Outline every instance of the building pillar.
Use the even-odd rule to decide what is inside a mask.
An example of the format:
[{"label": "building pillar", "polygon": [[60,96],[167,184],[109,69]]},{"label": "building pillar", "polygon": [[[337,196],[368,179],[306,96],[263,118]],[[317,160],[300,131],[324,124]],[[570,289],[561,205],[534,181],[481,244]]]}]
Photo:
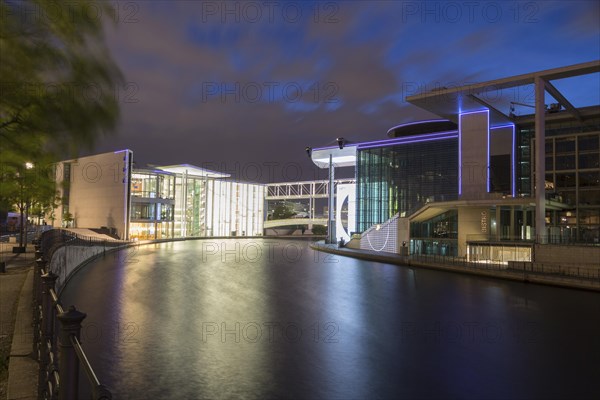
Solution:
[{"label": "building pillar", "polygon": [[545,111],[545,82],[541,77],[535,76],[535,136],[536,140],[535,163],[536,168],[535,179],[535,185],[536,213],[535,222],[536,238],[539,243],[546,243],[545,208]]},{"label": "building pillar", "polygon": [[499,241],[501,237],[501,227],[502,229],[501,222],[501,209],[500,205],[496,205],[495,216],[495,241]]},{"label": "building pillar", "polygon": [[335,224],[335,213],[334,209],[335,205],[335,189],[334,184],[335,168],[333,162],[333,157],[331,153],[329,156],[329,188],[328,211],[328,241],[330,244],[334,244],[338,241],[336,239]]},{"label": "building pillar", "polygon": [[527,232],[528,222],[528,214],[529,210],[527,208],[523,208],[522,214],[523,216],[523,221],[522,225],[521,238],[526,240],[529,239]]},{"label": "building pillar", "polygon": [[510,229],[509,227],[510,240],[515,240],[517,235],[517,230],[515,224],[515,206],[510,206]]}]

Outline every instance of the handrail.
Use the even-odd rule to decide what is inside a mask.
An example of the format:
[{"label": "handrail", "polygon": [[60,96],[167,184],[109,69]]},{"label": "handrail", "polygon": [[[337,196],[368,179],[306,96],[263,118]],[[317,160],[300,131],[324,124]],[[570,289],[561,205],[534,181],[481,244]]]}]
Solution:
[{"label": "handrail", "polygon": [[399,218],[399,214],[397,213],[389,219],[379,224],[376,224],[373,225],[366,230],[361,234],[361,237],[363,237],[370,233],[373,230],[377,229],[377,226],[379,225],[381,229],[382,228],[385,227]]},{"label": "handrail", "polygon": [[[65,310],[56,292],[55,287],[58,276],[47,268],[48,262],[39,246],[36,246],[36,264],[34,274],[34,334],[33,355],[39,359],[40,370],[38,386],[39,390],[39,398],[54,400],[66,400],[78,397],[79,377],[79,365],[82,365],[92,390],[92,400],[112,400],[112,394],[106,387],[101,384],[87,357],[79,339],[81,328],[81,323],[86,316],[72,306]],[[56,236],[60,238],[60,246],[67,242],[62,232]],[[81,237],[70,237],[68,241],[82,241]],[[57,319],[59,323],[57,332],[54,325]]]},{"label": "handrail", "polygon": [[129,242],[121,240],[108,240],[103,238],[93,237],[88,235],[84,235],[60,228],[55,228],[43,232],[40,237],[39,244],[44,259],[50,262],[55,252],[62,247],[69,245],[88,246],[101,245],[105,247],[117,247]]},{"label": "handrail", "polygon": [[58,296],[53,288],[50,289],[50,294],[55,305],[55,307],[58,313],[63,313],[64,311],[63,307],[62,306],[59,301]]},{"label": "handrail", "polygon": [[75,336],[71,335],[70,338],[75,351],[79,359],[83,366],[89,381],[95,386],[99,386],[100,382],[92,368],[90,363],[82,348],[78,338]]}]

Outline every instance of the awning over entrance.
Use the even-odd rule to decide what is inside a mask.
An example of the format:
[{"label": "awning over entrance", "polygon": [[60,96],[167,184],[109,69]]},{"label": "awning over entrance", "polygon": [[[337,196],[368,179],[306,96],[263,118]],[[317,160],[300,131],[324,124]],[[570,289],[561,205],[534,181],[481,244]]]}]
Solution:
[{"label": "awning over entrance", "polygon": [[[450,210],[457,209],[461,207],[487,207],[510,206],[520,206],[524,207],[535,208],[535,201],[533,198],[526,197],[522,198],[504,198],[480,200],[462,200],[443,202],[434,202],[426,204],[411,215],[407,216],[411,222],[420,222],[425,221]],[[546,210],[563,210],[573,208],[570,205],[550,200],[546,200]]]},{"label": "awning over entrance", "polygon": [[314,164],[323,169],[329,168],[329,159],[331,154],[333,157],[333,163],[335,167],[343,167],[354,166],[356,165],[357,145],[346,145],[342,150],[337,146],[322,148],[317,148],[312,150],[311,157]]}]

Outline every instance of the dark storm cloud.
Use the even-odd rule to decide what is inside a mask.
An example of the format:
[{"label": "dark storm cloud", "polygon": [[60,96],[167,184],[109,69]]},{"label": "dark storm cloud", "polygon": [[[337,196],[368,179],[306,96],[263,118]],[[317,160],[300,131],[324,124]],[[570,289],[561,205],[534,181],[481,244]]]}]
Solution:
[{"label": "dark storm cloud", "polygon": [[[388,128],[399,123],[433,116],[405,102],[406,95],[453,83],[478,81],[566,64],[560,54],[567,55],[574,44],[559,41],[562,30],[570,31],[573,21],[558,16],[559,5],[539,7],[539,21],[534,24],[518,23],[511,20],[492,22],[480,19],[472,22],[454,23],[423,19],[418,15],[406,15],[407,7],[421,2],[381,2],[295,3],[275,2],[281,8],[290,3],[302,11],[302,18],[263,11],[262,20],[256,20],[256,13],[242,12],[243,2],[233,2],[230,14],[214,13],[214,7],[223,7],[223,2],[138,2],[137,23],[119,23],[108,29],[108,44],[131,86],[127,98],[122,98],[122,121],[116,137],[98,145],[98,152],[127,147],[132,149],[139,163],[171,164],[180,163],[220,165],[234,173],[236,163],[276,164],[297,163],[305,170],[304,179],[312,179],[312,168],[304,152],[304,147],[326,145],[339,136],[358,141],[384,138]],[[595,29],[581,6],[569,10],[570,17],[582,19],[586,31]],[[568,58],[574,63],[598,58],[589,50]],[[554,39],[551,53],[544,44],[548,37]],[[589,38],[582,46],[588,46],[598,39]],[[527,58],[526,54],[536,54],[536,58]],[[285,180],[281,174],[274,180]],[[266,180],[266,172],[259,180]]]},{"label": "dark storm cloud", "polygon": [[[246,24],[243,36],[226,33],[238,27],[214,22],[205,27],[200,23],[202,17],[186,12],[167,19],[146,10],[140,17],[140,23],[121,27],[109,35],[110,44],[124,68],[128,81],[133,82],[139,90],[136,94],[137,103],[125,104],[122,128],[127,129],[129,138],[135,138],[130,145],[141,159],[157,163],[188,162],[200,163],[230,160],[283,162],[304,156],[303,149],[308,144],[325,144],[342,133],[362,139],[374,131],[385,133],[362,109],[367,105],[393,93],[397,84],[394,74],[381,65],[386,45],[363,43],[350,48],[343,47],[343,40],[352,33],[347,25],[340,23],[331,24],[337,33],[319,40],[315,31],[322,25],[306,21],[302,25],[302,33],[288,44],[271,35],[263,35],[264,25]],[[290,26],[284,22],[266,31],[279,30],[284,36],[299,26]],[[204,27],[208,33],[208,42],[198,33],[189,36],[190,30],[197,32]],[[222,41],[229,36],[227,48],[213,45]],[[177,26],[187,26],[193,29],[173,29]],[[283,149],[274,154],[273,149]],[[159,143],[160,151],[154,149]]]}]

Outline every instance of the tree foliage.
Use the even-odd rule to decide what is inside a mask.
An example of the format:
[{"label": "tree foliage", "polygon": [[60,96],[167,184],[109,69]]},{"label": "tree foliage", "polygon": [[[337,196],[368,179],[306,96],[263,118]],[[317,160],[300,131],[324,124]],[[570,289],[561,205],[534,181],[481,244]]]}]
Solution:
[{"label": "tree foliage", "polygon": [[2,185],[3,199],[5,203],[2,208],[9,210],[11,209],[20,213],[28,212],[28,216],[37,216],[42,217],[53,209],[60,200],[56,195],[56,190],[51,175],[53,172],[52,168],[45,169],[32,163],[30,169],[24,167],[17,170],[12,176],[2,175]]},{"label": "tree foliage", "polygon": [[[40,0],[0,0],[0,155],[2,186],[0,190],[0,209],[7,209],[7,204],[14,200],[16,187],[13,183],[27,161],[46,168],[54,161],[74,156],[82,146],[92,147],[95,138],[114,129],[119,114],[118,99],[115,93],[122,81],[121,72],[112,60],[104,44],[103,23],[108,19],[97,17],[111,15],[110,2],[79,0],[75,3]],[[51,195],[39,200],[40,204],[52,201],[53,195],[49,189],[53,180],[38,168],[36,187],[41,194]],[[101,12],[91,16],[88,10],[93,7]]]},{"label": "tree foliage", "polygon": [[280,204],[275,207],[272,218],[273,220],[286,219],[290,218],[295,215],[295,213],[292,205],[288,204]]}]

